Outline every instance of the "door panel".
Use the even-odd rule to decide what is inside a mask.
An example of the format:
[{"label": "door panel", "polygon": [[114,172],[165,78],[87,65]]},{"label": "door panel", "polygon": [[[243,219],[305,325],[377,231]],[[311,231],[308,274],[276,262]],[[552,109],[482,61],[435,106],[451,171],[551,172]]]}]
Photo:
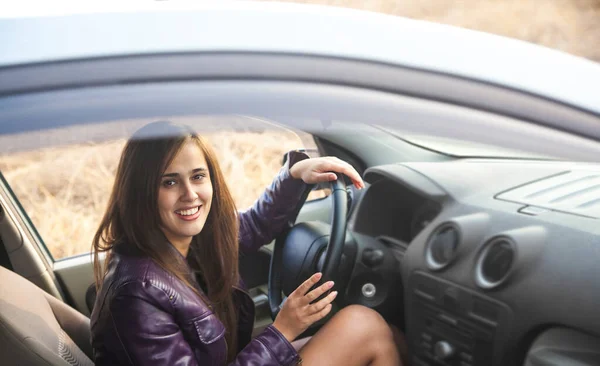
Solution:
[{"label": "door panel", "polygon": [[94,283],[93,268],[93,263],[91,254],[85,254],[80,256],[72,257],[56,262],[54,266],[54,272],[72,306],[87,316],[91,316],[86,301],[86,290]]}]

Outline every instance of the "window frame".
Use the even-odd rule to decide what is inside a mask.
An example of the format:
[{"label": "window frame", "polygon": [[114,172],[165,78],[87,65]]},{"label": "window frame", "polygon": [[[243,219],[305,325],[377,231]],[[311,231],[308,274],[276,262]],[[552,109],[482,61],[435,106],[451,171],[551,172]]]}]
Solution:
[{"label": "window frame", "polygon": [[13,214],[17,221],[16,223],[28,237],[28,238],[34,245],[36,251],[42,260],[46,268],[51,271],[53,269],[53,265],[56,261],[48,249],[43,239],[32,221],[8,182],[4,176],[3,172],[0,169],[0,193],[1,197],[8,207],[3,207],[4,209]]}]

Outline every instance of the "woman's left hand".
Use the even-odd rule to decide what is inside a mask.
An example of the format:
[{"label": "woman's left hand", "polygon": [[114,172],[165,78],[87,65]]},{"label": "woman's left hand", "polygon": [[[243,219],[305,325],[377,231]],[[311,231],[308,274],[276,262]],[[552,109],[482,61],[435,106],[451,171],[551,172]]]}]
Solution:
[{"label": "woman's left hand", "polygon": [[337,175],[334,173],[340,173],[344,174],[350,178],[356,188],[360,189],[366,187],[358,172],[348,163],[335,157],[320,157],[302,160],[294,164],[290,170],[291,176],[296,179],[301,179],[308,184],[314,184],[322,182],[333,181],[337,179]]}]

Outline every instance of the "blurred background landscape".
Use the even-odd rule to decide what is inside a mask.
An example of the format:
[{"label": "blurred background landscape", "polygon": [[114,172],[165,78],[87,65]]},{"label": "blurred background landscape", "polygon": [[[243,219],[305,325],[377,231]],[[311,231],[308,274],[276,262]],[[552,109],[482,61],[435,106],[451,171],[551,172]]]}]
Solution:
[{"label": "blurred background landscape", "polygon": [[446,24],[499,35],[535,43],[600,62],[600,0],[295,0],[291,2],[327,5],[371,11]]},{"label": "blurred background landscape", "polygon": [[[107,203],[119,157],[125,140],[121,138],[103,142],[93,142],[83,145],[63,144],[59,146],[19,149],[0,155],[0,169],[33,222],[54,258],[58,259],[89,252],[92,238]],[[349,7],[453,25],[528,41],[600,62],[600,0],[386,0],[300,0],[296,2]],[[216,150],[238,207],[247,208],[270,182],[280,167],[282,155],[289,150],[304,147],[314,147],[306,137],[286,129],[269,128],[262,131],[206,132]]]}]

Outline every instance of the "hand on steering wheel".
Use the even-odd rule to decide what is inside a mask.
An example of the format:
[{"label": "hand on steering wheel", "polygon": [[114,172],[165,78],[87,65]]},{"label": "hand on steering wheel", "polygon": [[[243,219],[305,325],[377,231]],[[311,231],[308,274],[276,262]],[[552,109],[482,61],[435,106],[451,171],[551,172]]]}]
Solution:
[{"label": "hand on steering wheel", "polygon": [[321,278],[321,273],[316,273],[303,283],[288,296],[275,320],[273,324],[286,338],[290,342],[301,334],[313,324],[328,315],[332,307],[331,303],[337,295],[337,291],[333,291],[323,298],[312,304],[311,303],[333,287],[333,281],[329,281],[309,292],[312,286],[316,284]]},{"label": "hand on steering wheel", "polygon": [[317,158],[313,158],[300,161],[293,165],[290,171],[291,176],[296,179],[301,179],[308,184],[314,184],[323,182],[334,181],[338,179],[337,175],[334,173],[340,173],[346,175],[352,182],[357,189],[365,188],[365,184],[359,174],[352,165],[336,157],[321,157]]}]

